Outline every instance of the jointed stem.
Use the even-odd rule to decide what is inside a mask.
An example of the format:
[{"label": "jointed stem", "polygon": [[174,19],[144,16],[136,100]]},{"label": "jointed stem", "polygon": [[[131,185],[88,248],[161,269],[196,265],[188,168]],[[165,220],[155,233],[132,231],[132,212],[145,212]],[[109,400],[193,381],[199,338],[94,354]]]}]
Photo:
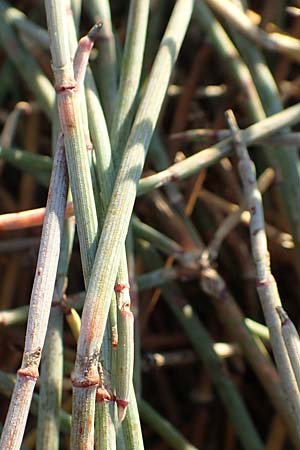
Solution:
[{"label": "jointed stem", "polygon": [[51,304],[58,262],[65,210],[67,190],[67,183],[66,164],[62,136],[59,137],[50,185],[37,266],[31,297],[30,308],[27,327],[25,346],[22,365],[18,372],[17,381],[11,401],[0,443],[0,449],[18,450],[21,444],[34,387],[38,377],[38,368],[44,343]]}]

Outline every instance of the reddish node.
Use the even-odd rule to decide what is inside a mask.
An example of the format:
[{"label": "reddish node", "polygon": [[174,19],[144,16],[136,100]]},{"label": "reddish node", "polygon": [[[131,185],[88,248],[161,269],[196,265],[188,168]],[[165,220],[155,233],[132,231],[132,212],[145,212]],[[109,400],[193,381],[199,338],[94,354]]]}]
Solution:
[{"label": "reddish node", "polygon": [[120,293],[127,289],[131,288],[130,287],[128,283],[117,283],[114,288],[115,292]]}]

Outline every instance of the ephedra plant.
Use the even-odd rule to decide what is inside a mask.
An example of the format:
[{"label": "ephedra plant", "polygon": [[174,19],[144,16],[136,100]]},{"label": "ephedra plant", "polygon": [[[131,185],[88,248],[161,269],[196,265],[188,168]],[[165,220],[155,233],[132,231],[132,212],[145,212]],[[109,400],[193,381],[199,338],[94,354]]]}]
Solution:
[{"label": "ephedra plant", "polygon": [[[13,305],[12,289],[20,267],[16,257],[8,267],[3,278],[0,319],[7,341],[11,327],[27,327],[20,367],[16,367],[18,358],[2,366],[15,369],[16,376],[0,371],[0,392],[10,398],[1,436],[0,449],[142,450],[151,449],[243,448],[247,450],[271,449],[274,441],[300,449],[299,337],[296,329],[283,308],[271,269],[267,238],[277,263],[282,257],[294,275],[294,295],[299,283],[299,229],[300,169],[297,149],[299,134],[290,128],[299,123],[300,104],[284,107],[274,77],[278,83],[293,76],[290,63],[299,64],[299,40],[268,27],[260,27],[239,2],[179,0],[168,2],[136,0],[118,2],[47,0],[33,12],[27,5],[23,12],[0,0],[0,35],[4,61],[0,67],[3,81],[4,124],[0,139],[1,172],[21,170],[20,205],[13,201],[13,182],[9,180],[0,192],[0,204],[16,206],[15,212],[0,215],[0,233],[7,236],[0,245],[1,254],[25,253],[39,248],[30,300]],[[16,148],[22,116],[26,118],[43,117],[43,126],[33,122],[26,129],[25,147],[38,139],[37,129],[41,128],[45,150]],[[34,208],[34,181],[49,190],[45,208]],[[286,63],[278,72],[264,58],[263,51],[276,52]],[[264,222],[262,199],[273,188],[268,198],[268,224]],[[259,12],[262,22],[275,20],[267,7]],[[258,180],[246,146],[251,147],[259,172]],[[245,129],[239,130],[233,112],[224,113],[230,107],[234,108]],[[18,76],[22,79],[22,89],[12,89]],[[42,226],[40,241],[32,230]],[[201,122],[201,128],[186,130],[193,123]],[[23,90],[33,101],[22,101]],[[240,226],[249,226],[250,239]],[[8,114],[12,99],[18,103]],[[252,387],[248,377],[256,377]],[[261,395],[265,400],[263,413]]]}]

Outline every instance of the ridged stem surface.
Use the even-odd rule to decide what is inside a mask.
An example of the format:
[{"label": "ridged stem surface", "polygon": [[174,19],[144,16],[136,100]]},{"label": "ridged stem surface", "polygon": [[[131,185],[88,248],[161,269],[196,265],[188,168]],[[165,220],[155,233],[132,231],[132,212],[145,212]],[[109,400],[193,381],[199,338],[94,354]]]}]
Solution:
[{"label": "ridged stem surface", "polygon": [[0,448],[4,450],[18,450],[21,445],[34,387],[38,378],[38,368],[45,339],[54,287],[59,256],[66,202],[67,190],[67,180],[65,156],[62,137],[60,135],[49,190],[46,210],[36,271],[31,297],[22,365],[18,371],[17,380],[1,437]]}]

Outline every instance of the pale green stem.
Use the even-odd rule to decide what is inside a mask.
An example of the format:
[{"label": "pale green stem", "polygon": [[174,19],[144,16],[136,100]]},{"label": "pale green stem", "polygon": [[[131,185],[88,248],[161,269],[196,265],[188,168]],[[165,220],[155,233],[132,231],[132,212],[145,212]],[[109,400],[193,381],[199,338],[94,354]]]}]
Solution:
[{"label": "pale green stem", "polygon": [[282,307],[278,306],[276,309],[279,316],[280,317],[282,334],[283,338],[289,357],[294,373],[297,383],[299,390],[300,388],[300,342],[299,335],[294,325]]},{"label": "pale green stem", "polygon": [[291,58],[298,62],[300,61],[300,41],[297,39],[281,33],[268,33],[255,25],[246,14],[245,14],[229,0],[206,0],[207,3],[222,16],[229,21],[231,25],[243,33],[255,43],[271,51],[279,52],[287,55]]},{"label": "pale green stem", "polygon": [[108,128],[110,128],[115,108],[117,93],[117,80],[118,74],[116,52],[116,45],[112,27],[110,5],[108,0],[101,0],[101,3],[97,0],[85,0],[85,7],[93,22],[100,20],[103,22],[103,29],[101,34],[101,38],[98,44],[98,58],[96,62],[97,74],[96,78],[99,88],[100,96]]},{"label": "pale green stem", "polygon": [[[110,315],[112,330],[116,337],[112,340],[117,348],[116,385],[116,395],[120,418],[124,417],[126,410],[126,405],[129,399],[129,391],[132,378],[134,349],[133,348],[133,324],[130,309],[129,283],[125,247],[121,259],[116,281],[115,288],[117,303],[117,313],[118,327],[120,326],[124,332],[120,334],[116,335],[116,324],[113,323],[114,317],[112,318],[114,302],[112,303]],[[98,175],[101,187],[103,208],[107,211],[113,188],[115,177],[115,172],[112,157],[108,133],[102,109],[97,97],[96,89],[90,72],[88,70],[86,82],[86,95],[91,126],[91,134],[95,146]]]},{"label": "pale green stem", "polygon": [[19,32],[23,33],[27,36],[37,45],[46,50],[50,49],[49,48],[49,37],[47,31],[34,23],[30,20],[28,18],[23,12],[16,8],[12,7],[8,4],[2,0],[1,3],[6,6],[6,16],[9,22],[16,27]]},{"label": "pale green stem", "polygon": [[111,134],[111,145],[116,169],[118,169],[122,156],[124,146],[127,141],[135,110],[135,102],[139,86],[142,67],[148,18],[149,10],[149,0],[131,0],[130,5],[125,45],[123,54],[119,88],[118,93],[115,111],[113,119]]},{"label": "pale green stem", "polygon": [[47,204],[35,277],[31,297],[25,344],[22,365],[18,372],[17,380],[11,401],[0,443],[0,448],[11,450],[16,450],[20,449],[34,387],[38,377],[38,368],[45,339],[58,262],[66,203],[67,184],[66,164],[62,139],[60,135],[50,184]]},{"label": "pale green stem", "polygon": [[[54,74],[60,122],[64,137],[72,195],[74,204],[75,214],[78,231],[85,284],[88,285],[93,264],[98,238],[98,224],[91,177],[89,160],[86,148],[86,136],[80,108],[81,93],[74,76],[73,64],[69,48],[67,19],[63,3],[55,0],[45,1],[48,27],[50,36],[52,60],[52,65]],[[74,376],[73,380],[73,423],[71,437],[71,449],[83,448],[89,450],[94,444],[94,427],[95,393],[99,380],[99,376],[97,367],[91,372],[87,371],[88,385]],[[87,52],[91,50],[95,33],[99,26],[91,30],[89,34],[81,40],[80,44]],[[77,77],[82,81],[86,67],[75,60],[74,65]],[[81,395],[83,384],[91,394],[90,402],[85,402]],[[82,57],[82,53],[78,52],[77,57]],[[88,328],[93,329],[89,323]],[[83,365],[87,362],[83,360]]]},{"label": "pale green stem", "polygon": [[249,318],[245,318],[245,324],[251,333],[263,340],[267,342],[271,341],[270,340],[270,336],[269,332],[268,327],[253,320]]},{"label": "pale green stem", "polygon": [[[298,152],[297,148],[289,147],[281,148],[268,146],[264,148],[270,165],[274,165],[277,175],[283,181],[278,185],[280,193],[284,202],[284,206],[287,211],[290,227],[296,243],[299,244],[300,240],[300,214],[297,207],[296,209],[294,204],[300,204],[300,166]],[[262,53],[253,43],[243,36],[236,32],[233,33],[236,43],[248,66],[260,96],[266,115],[274,114],[282,110],[282,105],[279,92],[274,79]],[[291,129],[287,129],[282,130],[283,135]]]},{"label": "pale green stem", "polygon": [[68,38],[68,27],[64,4],[54,0],[45,1],[47,15],[47,19],[51,45],[52,64],[55,80],[60,121],[64,137],[70,182],[80,245],[85,283],[88,284],[89,276],[93,264],[97,243],[98,226],[90,172],[89,158],[86,149],[85,133],[80,111],[80,96],[74,76],[73,65],[70,52]]},{"label": "pale green stem", "polygon": [[140,398],[139,405],[139,410],[143,421],[144,421],[160,435],[163,441],[167,443],[172,449],[177,450],[197,450],[197,448],[188,442],[179,432],[175,427],[162,416],[148,403],[144,400]]},{"label": "pale green stem", "polygon": [[[160,187],[169,182],[174,181],[181,180],[211,166],[229,154],[232,149],[232,138],[226,138],[218,143],[202,150],[180,162],[174,164],[159,173],[146,177],[140,181],[138,195],[142,195],[151,190]],[[262,138],[269,136],[282,128],[293,125],[299,122],[300,112],[300,104],[296,104],[278,113],[264,119],[252,125],[241,131],[242,136],[245,144],[250,144]]]},{"label": "pale green stem", "polygon": [[257,187],[255,167],[249,156],[247,149],[235,120],[233,113],[231,111],[226,114],[231,131],[239,160],[239,170],[242,181],[248,208],[251,214],[250,231],[252,253],[256,269],[257,290],[259,295],[265,318],[267,324],[270,332],[271,343],[278,370],[281,377],[285,392],[294,412],[296,422],[300,421],[300,395],[289,358],[282,338],[280,321],[275,308],[281,306],[281,302],[276,283],[272,275],[270,268],[270,258],[267,246],[267,241],[265,231],[263,208],[261,195]]},{"label": "pale green stem", "polygon": [[[141,101],[124,154],[104,224],[87,293],[85,304],[82,315],[82,327],[78,343],[78,349],[75,366],[73,382],[79,388],[74,390],[74,405],[83,407],[75,409],[79,416],[84,417],[84,405],[93,404],[96,392],[97,362],[103,337],[116,275],[116,268],[119,264],[135,199],[137,184],[141,174],[145,158],[167,88],[172,70],[179,50],[187,29],[193,8],[193,0],[178,0],[176,4],[152,70],[145,94]],[[93,436],[91,431],[83,437],[80,429],[74,430],[72,441],[76,448],[90,449],[93,445]],[[79,433],[81,442],[84,442],[84,447],[78,447]],[[91,418],[94,412],[91,408]],[[93,330],[92,336],[89,330]]]},{"label": "pale green stem", "polygon": [[40,105],[47,116],[51,121],[55,98],[55,93],[51,84],[38,66],[36,62],[30,54],[17,39],[11,26],[6,4],[2,0],[0,3],[0,42],[3,48],[18,70],[20,75],[24,80],[29,88],[37,99]]},{"label": "pale green stem", "polygon": [[[214,145],[206,148],[200,151],[180,162],[174,164],[162,171],[141,179],[139,183],[137,195],[142,195],[148,192],[171,182],[184,179],[200,171],[212,166],[223,158],[229,155],[232,150],[232,138],[226,138]],[[251,145],[256,143],[261,139],[267,138],[287,126],[292,126],[300,122],[300,104],[296,104],[254,124],[241,131],[244,140],[246,144]],[[18,150],[16,157],[12,156],[13,160],[12,163],[18,165],[21,170],[23,165],[27,160],[28,152]],[[9,158],[8,153],[0,148],[0,156],[4,158]],[[45,170],[49,173],[51,166],[51,160],[46,165]],[[36,160],[38,164],[42,155],[36,155]],[[37,178],[36,169],[33,175]]]},{"label": "pale green stem", "polygon": [[224,63],[224,67],[228,67],[229,72],[241,90],[245,91],[245,104],[250,120],[254,122],[263,119],[265,115],[262,104],[254,84],[250,73],[234,45],[227,34],[224,29],[214,16],[209,7],[202,1],[196,0],[194,14],[201,27],[207,34],[218,54]]},{"label": "pale green stem", "polygon": [[[183,293],[174,282],[166,284],[162,288],[162,293],[164,299],[184,330],[187,336],[191,342],[201,361],[203,362],[230,417],[233,422],[242,445],[246,449],[257,449],[264,447],[259,437],[247,410],[234,384],[224,369],[222,369],[222,364],[213,347],[213,344],[205,328],[191,305],[186,299]],[[143,242],[142,251],[146,252],[144,259],[146,266],[157,267],[161,262],[160,258],[154,248]]]},{"label": "pale green stem", "polygon": [[63,379],[63,311],[61,302],[66,286],[67,273],[72,250],[75,227],[74,219],[70,218],[65,223],[56,280],[54,293],[50,315],[44,350],[41,363],[41,375],[40,394],[36,449],[39,450],[58,450],[59,446],[59,413],[61,406]]}]

